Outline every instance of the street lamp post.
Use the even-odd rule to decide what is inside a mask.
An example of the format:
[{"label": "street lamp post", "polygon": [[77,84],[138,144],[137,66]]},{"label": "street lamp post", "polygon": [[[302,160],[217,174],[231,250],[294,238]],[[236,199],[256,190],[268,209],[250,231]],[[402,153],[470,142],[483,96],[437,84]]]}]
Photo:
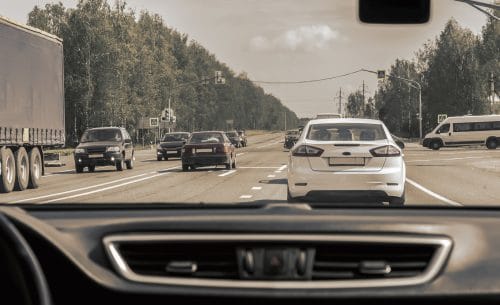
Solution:
[{"label": "street lamp post", "polygon": [[364,69],[360,70],[363,71],[376,74],[380,77],[381,77],[379,73],[384,72],[382,77],[388,77],[397,79],[402,80],[408,82],[410,86],[418,90],[419,98],[418,96],[419,104],[419,111],[418,115],[419,125],[419,138],[421,141],[423,137],[422,116],[422,87],[420,83],[416,81],[409,79],[393,75],[387,74],[383,71],[383,70],[376,72],[378,71],[373,71]]}]

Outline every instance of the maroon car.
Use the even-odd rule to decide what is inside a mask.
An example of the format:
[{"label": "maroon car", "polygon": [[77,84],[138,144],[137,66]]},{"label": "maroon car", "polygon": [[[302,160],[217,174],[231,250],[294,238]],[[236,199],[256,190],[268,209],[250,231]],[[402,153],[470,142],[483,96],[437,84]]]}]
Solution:
[{"label": "maroon car", "polygon": [[182,151],[182,168],[184,172],[190,169],[188,168],[194,169],[201,166],[220,165],[225,165],[226,169],[236,168],[236,158],[235,147],[227,137],[223,131],[204,131],[202,132],[194,132],[188,140]]}]

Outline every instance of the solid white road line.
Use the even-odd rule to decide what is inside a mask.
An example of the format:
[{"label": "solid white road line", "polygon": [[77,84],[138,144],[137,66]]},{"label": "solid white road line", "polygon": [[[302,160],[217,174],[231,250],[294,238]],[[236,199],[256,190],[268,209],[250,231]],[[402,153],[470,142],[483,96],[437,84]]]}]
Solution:
[{"label": "solid white road line", "polygon": [[414,181],[408,178],[406,178],[406,182],[407,182],[412,185],[418,189],[431,196],[439,200],[451,205],[456,206],[463,206],[463,204],[456,202],[438,194],[428,189]]},{"label": "solid white road line", "polygon": [[250,189],[255,190],[260,190],[263,188],[261,187],[253,187]]},{"label": "solid white road line", "polygon": [[249,199],[253,197],[253,195],[242,195],[241,194],[240,199]]},{"label": "solid white road line", "polygon": [[275,175],[269,175],[266,177],[270,178],[274,178],[277,176]]},{"label": "solid white road line", "polygon": [[107,182],[95,185],[85,187],[57,193],[36,197],[20,200],[12,202],[13,203],[17,203],[28,202],[36,200],[48,198],[66,194],[73,193],[90,189],[116,183],[122,181],[140,177],[144,176],[151,173],[144,173],[142,174],[133,176]]},{"label": "solid white road line", "polygon": [[242,169],[278,169],[278,167],[252,167],[251,166],[249,167],[241,166],[237,168]]},{"label": "solid white road line", "polygon": [[159,176],[166,175],[166,173],[160,173],[162,174],[158,174],[138,179],[119,184],[104,188],[91,191],[60,198],[53,199],[46,202],[44,203],[49,203],[61,201],[75,198],[89,195],[113,189],[131,184],[140,182],[154,178]]},{"label": "solid white road line", "polygon": [[236,156],[241,156],[245,154],[245,152],[241,152],[243,153],[237,153]]},{"label": "solid white road line", "polygon": [[224,177],[232,174],[236,172],[236,170],[230,170],[222,174],[217,175],[220,177]]}]

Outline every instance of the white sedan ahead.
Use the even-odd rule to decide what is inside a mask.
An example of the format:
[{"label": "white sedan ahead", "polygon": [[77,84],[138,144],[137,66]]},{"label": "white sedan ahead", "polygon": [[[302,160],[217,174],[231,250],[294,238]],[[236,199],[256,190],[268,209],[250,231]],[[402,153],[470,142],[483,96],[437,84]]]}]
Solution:
[{"label": "white sedan ahead", "polygon": [[319,119],[310,121],[305,127],[298,141],[290,151],[288,169],[288,202],[294,202],[301,200],[340,202],[387,202],[391,205],[403,205],[405,200],[405,165],[402,151],[397,145],[386,127],[381,121],[365,119]]}]

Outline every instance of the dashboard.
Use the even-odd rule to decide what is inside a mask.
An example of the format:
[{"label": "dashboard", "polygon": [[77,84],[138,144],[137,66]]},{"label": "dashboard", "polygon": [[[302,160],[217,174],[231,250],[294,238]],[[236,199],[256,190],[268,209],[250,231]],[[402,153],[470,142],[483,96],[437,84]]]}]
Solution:
[{"label": "dashboard", "polygon": [[114,304],[146,304],[185,303],[252,304],[271,301],[292,304],[316,303],[357,304],[426,304],[449,302],[456,304],[499,304],[500,295],[500,209],[404,208],[342,208],[328,207],[314,208],[303,204],[291,205],[274,204],[254,206],[118,205],[80,205],[0,206],[0,215],[17,234],[11,240],[21,240],[20,246],[2,248],[4,263],[17,257],[19,267],[2,274],[2,283],[22,283],[16,286],[24,297],[18,304],[87,304],[105,299],[112,299]]}]

